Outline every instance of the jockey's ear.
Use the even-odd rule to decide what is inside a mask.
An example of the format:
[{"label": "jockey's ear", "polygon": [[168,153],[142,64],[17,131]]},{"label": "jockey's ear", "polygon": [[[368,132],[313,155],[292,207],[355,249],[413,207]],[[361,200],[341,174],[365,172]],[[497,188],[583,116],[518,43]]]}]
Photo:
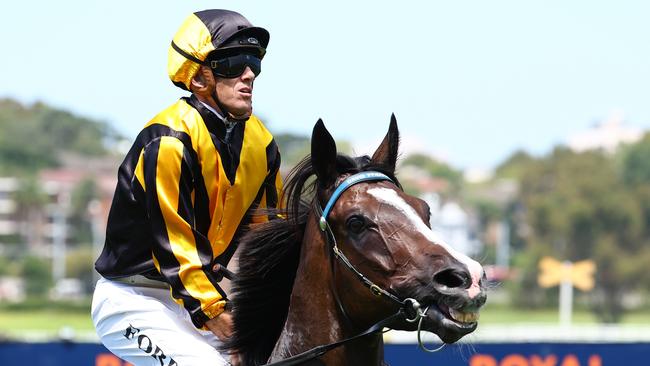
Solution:
[{"label": "jockey's ear", "polygon": [[216,81],[212,72],[208,67],[202,65],[195,75],[191,80],[190,85],[190,91],[206,99],[211,99],[215,89]]},{"label": "jockey's ear", "polygon": [[327,188],[333,185],[338,175],[336,169],[337,151],[334,139],[325,127],[324,124],[320,118],[313,129],[311,141],[311,160],[320,188]]},{"label": "jockey's ear", "polygon": [[399,133],[395,116],[396,115],[392,114],[388,132],[384,139],[373,155],[371,161],[375,164],[382,165],[392,173],[394,173],[398,156],[399,140]]}]

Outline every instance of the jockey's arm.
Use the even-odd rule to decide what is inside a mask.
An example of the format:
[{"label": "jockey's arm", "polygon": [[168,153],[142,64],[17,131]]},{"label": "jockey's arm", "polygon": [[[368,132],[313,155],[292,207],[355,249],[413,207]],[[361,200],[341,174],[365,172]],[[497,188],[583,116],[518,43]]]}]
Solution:
[{"label": "jockey's arm", "polygon": [[183,142],[174,137],[164,136],[147,145],[138,164],[142,163],[143,167],[141,171],[145,182],[145,189],[147,200],[147,209],[155,242],[153,244],[153,263],[171,287],[174,299],[188,311],[196,328],[203,328],[206,321],[215,318],[224,311],[225,303],[225,294],[218,284],[212,270],[213,253],[209,240],[195,228],[192,189],[192,163]]}]

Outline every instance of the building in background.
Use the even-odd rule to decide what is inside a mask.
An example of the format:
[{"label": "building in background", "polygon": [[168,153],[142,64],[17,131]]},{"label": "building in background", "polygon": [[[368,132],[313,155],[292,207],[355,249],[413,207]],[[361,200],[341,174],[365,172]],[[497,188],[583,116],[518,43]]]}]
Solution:
[{"label": "building in background", "polygon": [[638,128],[625,125],[623,116],[619,113],[614,113],[607,119],[587,130],[574,134],[568,138],[567,144],[572,151],[581,152],[591,150],[601,150],[610,154],[615,152],[620,145],[638,142],[643,137],[644,131]]},{"label": "building in background", "polygon": [[[49,297],[70,299],[82,294],[85,285],[80,278],[68,278],[79,272],[79,266],[86,266],[79,261],[87,262],[87,272],[92,271],[92,263],[103,245],[107,219],[117,179],[116,173],[119,162],[112,158],[99,158],[67,157],[60,168],[42,170],[33,178],[0,177],[0,256],[21,263],[24,258],[36,257],[51,265],[51,277],[55,286]],[[19,301],[25,297],[25,284],[22,278],[7,274],[0,278],[0,300]]]},{"label": "building in background", "polygon": [[15,236],[19,233],[19,223],[16,218],[17,205],[13,197],[18,188],[18,179],[11,177],[0,177],[0,243],[7,241],[11,241],[15,240]]},{"label": "building in background", "polygon": [[[48,199],[44,209],[44,222],[38,233],[39,237],[33,237],[28,243],[29,247],[39,246],[47,252],[53,244],[56,235],[61,235],[65,237],[70,228],[65,224],[73,213],[73,209],[82,211],[82,215],[89,222],[94,220],[103,222],[100,232],[104,232],[109,210],[117,180],[117,162],[112,159],[95,159],[91,160],[78,158],[68,158],[65,162],[65,166],[61,168],[43,170],[39,175],[39,184]],[[81,203],[73,201],[76,190],[84,183],[93,185],[93,197],[87,197],[88,202],[83,202],[83,207],[71,207]],[[56,229],[57,219],[63,227]],[[62,234],[56,230],[63,230]]]},{"label": "building in background", "polygon": [[477,218],[466,210],[457,202],[452,200],[443,202],[438,194],[431,192],[422,195],[422,199],[426,201],[430,208],[431,214],[430,223],[433,230],[439,233],[442,238],[455,249],[471,257],[477,257],[482,251],[482,244],[477,235],[478,225]]}]

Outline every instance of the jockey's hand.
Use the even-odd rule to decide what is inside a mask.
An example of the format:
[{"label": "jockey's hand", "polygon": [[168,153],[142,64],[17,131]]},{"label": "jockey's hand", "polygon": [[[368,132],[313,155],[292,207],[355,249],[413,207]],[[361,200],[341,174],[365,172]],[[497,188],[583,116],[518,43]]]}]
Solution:
[{"label": "jockey's hand", "polygon": [[232,333],[232,313],[229,311],[224,311],[219,315],[212,319],[208,320],[205,324],[212,333],[216,335],[219,340],[224,341],[231,337]]}]

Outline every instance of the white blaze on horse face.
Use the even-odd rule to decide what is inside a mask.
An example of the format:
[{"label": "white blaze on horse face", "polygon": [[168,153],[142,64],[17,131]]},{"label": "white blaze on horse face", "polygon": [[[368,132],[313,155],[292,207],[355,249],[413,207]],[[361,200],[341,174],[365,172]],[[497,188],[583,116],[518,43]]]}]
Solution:
[{"label": "white blaze on horse face", "polygon": [[480,264],[462,253],[457,251],[446,243],[440,236],[432,231],[425,223],[413,208],[392,189],[386,188],[371,188],[366,192],[381,202],[391,206],[403,213],[412,224],[413,228],[434,244],[443,248],[454,258],[467,267],[473,282],[468,290],[469,297],[473,298],[480,293],[480,289],[479,282],[483,275],[483,269]]}]

